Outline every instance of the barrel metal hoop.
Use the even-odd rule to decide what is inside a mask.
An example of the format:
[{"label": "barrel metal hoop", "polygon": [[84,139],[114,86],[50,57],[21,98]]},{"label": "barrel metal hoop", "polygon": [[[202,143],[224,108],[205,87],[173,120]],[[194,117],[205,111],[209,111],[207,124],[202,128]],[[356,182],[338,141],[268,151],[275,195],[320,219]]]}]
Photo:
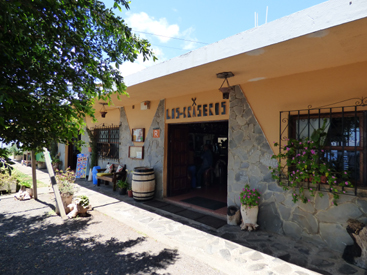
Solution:
[{"label": "barrel metal hoop", "polygon": [[133,179],[134,182],[147,182],[148,183],[152,181],[155,181],[155,178],[147,180],[139,180]]}]

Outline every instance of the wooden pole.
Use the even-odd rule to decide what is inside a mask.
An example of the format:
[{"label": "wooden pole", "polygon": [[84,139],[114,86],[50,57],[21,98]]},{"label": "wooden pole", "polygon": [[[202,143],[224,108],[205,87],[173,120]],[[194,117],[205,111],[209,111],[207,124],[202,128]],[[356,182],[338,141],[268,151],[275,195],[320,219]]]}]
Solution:
[{"label": "wooden pole", "polygon": [[65,211],[60,194],[55,177],[54,172],[52,167],[50,154],[47,148],[43,148],[44,150],[44,156],[46,163],[47,168],[51,181],[52,185],[56,200],[56,205],[60,212],[60,216],[64,219],[68,219],[67,218]]},{"label": "wooden pole", "polygon": [[37,186],[36,169],[36,160],[35,151],[32,151],[31,154],[31,164],[32,172],[33,188],[33,195],[34,199],[36,199],[38,198],[37,191]]}]

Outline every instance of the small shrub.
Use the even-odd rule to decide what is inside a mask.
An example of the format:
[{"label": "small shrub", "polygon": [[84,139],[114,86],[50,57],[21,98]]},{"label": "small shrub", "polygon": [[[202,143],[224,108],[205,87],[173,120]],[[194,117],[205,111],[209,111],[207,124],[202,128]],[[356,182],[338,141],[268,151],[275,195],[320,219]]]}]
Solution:
[{"label": "small shrub", "polygon": [[86,207],[89,205],[89,198],[87,196],[83,195],[79,196],[80,201],[80,205],[85,208]]},{"label": "small shrub", "polygon": [[77,190],[75,189],[77,189],[74,183],[76,178],[75,177],[75,172],[71,171],[70,167],[69,169],[68,167],[65,172],[61,170],[60,171],[58,170],[55,171],[55,176],[60,193],[65,194],[69,193],[67,194],[73,195]]}]

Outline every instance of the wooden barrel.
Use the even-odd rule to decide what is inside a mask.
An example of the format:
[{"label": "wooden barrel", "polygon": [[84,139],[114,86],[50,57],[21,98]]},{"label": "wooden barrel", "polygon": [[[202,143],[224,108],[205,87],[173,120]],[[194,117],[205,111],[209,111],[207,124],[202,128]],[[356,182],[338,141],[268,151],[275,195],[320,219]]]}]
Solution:
[{"label": "wooden barrel", "polygon": [[155,186],[155,177],[154,170],[153,168],[145,167],[135,167],[133,172],[132,179],[132,186],[133,198],[138,201],[143,201],[150,200],[154,198]]}]

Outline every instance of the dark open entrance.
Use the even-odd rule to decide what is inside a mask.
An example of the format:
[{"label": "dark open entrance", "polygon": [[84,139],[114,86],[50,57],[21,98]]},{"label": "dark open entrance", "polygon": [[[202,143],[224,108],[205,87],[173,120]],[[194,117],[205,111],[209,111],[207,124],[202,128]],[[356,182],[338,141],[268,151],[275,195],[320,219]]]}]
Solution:
[{"label": "dark open entrance", "polygon": [[[72,143],[71,142],[68,146],[68,167],[70,167],[70,169],[75,171],[76,170],[77,162],[77,154],[81,153],[80,152],[76,146]],[[78,138],[79,141],[81,139],[81,135],[79,135]]]},{"label": "dark open entrance", "polygon": [[[227,194],[228,131],[228,121],[221,121],[219,122],[213,122],[182,124],[172,124],[168,126],[168,136],[169,140],[168,153],[168,172],[167,176],[168,182],[167,189],[168,199],[183,203],[186,203],[216,212],[220,208],[226,208]],[[202,164],[202,156],[205,145],[211,151],[212,159],[211,166],[201,174],[198,174]],[[196,177],[196,186],[201,181],[201,189],[195,188],[195,175]]]}]

